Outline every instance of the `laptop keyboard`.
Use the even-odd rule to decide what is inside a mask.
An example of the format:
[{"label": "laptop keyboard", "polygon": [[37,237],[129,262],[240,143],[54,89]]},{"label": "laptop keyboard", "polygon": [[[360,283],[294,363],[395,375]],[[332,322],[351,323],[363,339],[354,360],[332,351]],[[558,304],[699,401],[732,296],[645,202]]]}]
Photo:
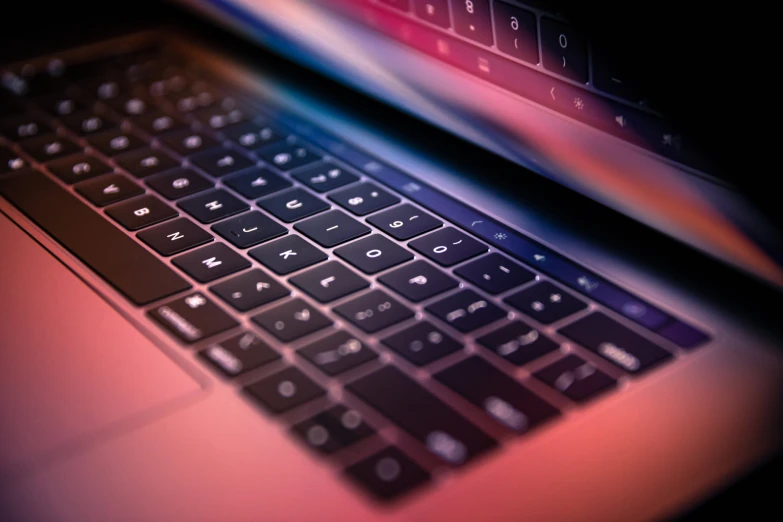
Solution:
[{"label": "laptop keyboard", "polygon": [[152,47],[130,53],[66,66],[63,75],[26,77],[14,69],[4,72],[3,83],[13,93],[0,98],[0,194],[184,345],[193,345],[200,361],[223,377],[235,380],[245,397],[290,426],[292,436],[322,457],[335,460],[349,479],[379,500],[393,500],[428,483],[440,467],[457,467],[500,448],[639,374],[709,341],[705,333],[523,234],[265,101],[217,82],[181,57]]}]

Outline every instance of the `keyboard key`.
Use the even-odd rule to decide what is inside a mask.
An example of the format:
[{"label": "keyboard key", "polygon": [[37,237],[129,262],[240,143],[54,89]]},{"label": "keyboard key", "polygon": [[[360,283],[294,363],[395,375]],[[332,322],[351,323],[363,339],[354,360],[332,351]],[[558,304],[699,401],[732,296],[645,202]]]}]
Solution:
[{"label": "keyboard key", "polygon": [[242,124],[236,125],[222,131],[227,137],[241,146],[249,150],[254,150],[266,145],[282,140],[287,134],[276,127],[268,125],[249,122]]},{"label": "keyboard key", "polygon": [[189,129],[173,132],[160,137],[162,142],[181,155],[186,156],[210,149],[218,145],[218,142],[212,138],[201,133],[194,132]]},{"label": "keyboard key", "polygon": [[224,190],[212,190],[181,201],[177,205],[202,223],[211,223],[232,215],[248,210],[249,206],[226,191]]},{"label": "keyboard key", "polygon": [[332,325],[332,321],[300,298],[295,298],[253,317],[252,320],[283,342],[290,342]]},{"label": "keyboard key", "polygon": [[207,190],[214,187],[213,183],[191,169],[178,168],[147,179],[147,184],[169,200],[173,200]]},{"label": "keyboard key", "polygon": [[296,170],[291,175],[296,179],[305,184],[312,189],[322,193],[327,192],[357,181],[359,177],[330,162],[322,162]]},{"label": "keyboard key", "polygon": [[106,213],[121,224],[127,229],[132,231],[140,229],[178,216],[178,212],[170,207],[154,196],[150,195],[146,195],[129,201],[112,206],[106,209]]},{"label": "keyboard key", "polygon": [[326,455],[334,453],[374,434],[375,430],[362,420],[362,416],[355,410],[350,410],[341,405],[337,405],[327,410],[297,424],[292,428],[292,432],[302,439],[305,444],[319,452]]},{"label": "keyboard key", "polygon": [[320,159],[320,155],[305,146],[292,140],[289,140],[268,145],[254,151],[258,156],[279,169],[285,171],[291,170],[311,163]]},{"label": "keyboard key", "polygon": [[506,297],[504,301],[525,314],[543,324],[549,324],[564,318],[586,308],[586,304],[569,293],[547,281],[542,281],[526,289]]},{"label": "keyboard key", "polygon": [[124,117],[129,116],[138,116],[148,113],[151,109],[151,105],[149,104],[149,100],[144,97],[131,95],[129,94],[115,97],[114,99],[104,101],[104,103],[113,109],[118,113]]},{"label": "keyboard key", "polygon": [[542,59],[545,68],[569,79],[584,83],[588,82],[588,59],[587,42],[584,36],[573,27],[546,17],[540,17],[541,31]]},{"label": "keyboard key", "polygon": [[380,282],[413,302],[419,302],[449,290],[458,286],[458,281],[439,269],[424,261],[418,260],[391,271],[379,278]]},{"label": "keyboard key", "polygon": [[202,123],[215,130],[219,130],[246,120],[247,116],[244,112],[233,104],[224,103],[229,100],[227,98],[222,105],[202,109],[195,112],[195,117]]},{"label": "keyboard key", "polygon": [[382,340],[383,344],[387,346],[412,363],[418,366],[423,366],[461,349],[463,345],[458,342],[427,321],[420,321],[409,327]]},{"label": "keyboard key", "polygon": [[424,233],[444,225],[441,221],[409,204],[406,203],[377,214],[368,218],[367,221],[398,240],[406,240]]},{"label": "keyboard key", "polygon": [[17,141],[32,138],[53,132],[52,127],[39,118],[25,114],[16,117],[4,118],[0,123],[0,134],[13,141]]},{"label": "keyboard key", "polygon": [[86,106],[83,101],[76,97],[66,93],[56,93],[36,98],[34,101],[36,105],[53,116],[57,117],[70,115],[77,111],[85,110]]},{"label": "keyboard key", "polygon": [[77,152],[81,152],[82,148],[69,139],[52,134],[46,134],[22,141],[19,145],[38,162],[44,163],[54,159],[63,157]]},{"label": "keyboard key", "polygon": [[174,258],[171,262],[198,281],[203,283],[211,281],[250,267],[250,262],[224,244],[220,243],[215,243]]},{"label": "keyboard key", "polygon": [[255,199],[266,196],[285,189],[291,187],[292,183],[266,169],[258,168],[254,168],[244,173],[229,177],[221,181],[248,199]]},{"label": "keyboard key", "polygon": [[617,382],[592,364],[575,355],[571,354],[544,368],[535,373],[535,377],[562,393],[575,402],[584,402],[615,386]]},{"label": "keyboard key", "polygon": [[498,48],[504,53],[534,65],[539,63],[537,23],[535,14],[531,11],[517,7],[501,1],[494,1],[494,7],[495,37]]},{"label": "keyboard key", "polygon": [[142,178],[178,167],[181,164],[160,150],[154,149],[144,148],[139,150],[127,153],[116,157],[115,160],[120,166],[131,174],[138,178]]},{"label": "keyboard key", "polygon": [[193,343],[227,330],[239,326],[236,321],[200,292],[196,292],[158,306],[149,311],[149,315],[186,343]]},{"label": "keyboard key", "polygon": [[436,231],[409,243],[410,247],[432,260],[443,266],[451,266],[476,256],[488,250],[486,246],[453,227],[448,227]]},{"label": "keyboard key", "polygon": [[271,348],[255,334],[251,332],[243,332],[224,341],[214,344],[199,353],[200,356],[225,375],[229,377],[233,377],[280,359],[280,355]]},{"label": "keyboard key", "polygon": [[537,330],[520,321],[516,320],[493,331],[477,339],[478,343],[515,365],[522,366],[538,358],[559,348],[559,344],[553,341]]},{"label": "keyboard key", "polygon": [[282,285],[271,276],[260,269],[256,269],[243,273],[209,288],[224,301],[239,311],[244,312],[272,302],[290,295],[290,290]]},{"label": "keyboard key", "polygon": [[399,198],[371,183],[363,182],[331,194],[329,198],[353,213],[357,215],[362,216],[395,204],[400,202]]},{"label": "keyboard key", "polygon": [[595,87],[607,93],[632,101],[641,101],[644,97],[643,92],[627,73],[633,70],[628,63],[618,59],[617,53],[608,48],[603,48],[599,45],[592,47],[592,82]]},{"label": "keyboard key", "polygon": [[672,354],[654,343],[622,325],[600,312],[595,312],[579,320],[560,329],[559,333],[573,340],[579,344],[597,353],[628,372],[635,373],[644,371],[670,358]]},{"label": "keyboard key", "polygon": [[235,151],[223,148],[217,148],[195,155],[189,159],[191,162],[211,176],[217,178],[243,170],[254,166],[255,162]]},{"label": "keyboard key", "polygon": [[489,46],[493,44],[492,26],[489,2],[489,0],[450,0],[451,4],[454,22],[454,29],[459,34],[482,44]]},{"label": "keyboard key", "polygon": [[427,306],[426,310],[448,324],[462,332],[470,332],[505,317],[508,312],[490,302],[471,290],[463,290]]},{"label": "keyboard key", "polygon": [[282,226],[268,217],[257,211],[252,211],[230,219],[215,225],[211,229],[238,248],[246,248],[283,235],[287,233],[287,229]]},{"label": "keyboard key", "polygon": [[384,270],[414,258],[411,253],[383,236],[376,234],[369,236],[334,250],[335,254],[366,273],[371,274]]},{"label": "keyboard key", "polygon": [[367,333],[373,333],[413,317],[415,313],[381,290],[374,290],[334,308],[334,312],[343,317]]},{"label": "keyboard key", "polygon": [[249,255],[278,274],[283,275],[320,262],[327,259],[327,255],[297,235],[290,235],[276,241],[261,246],[249,251]]},{"label": "keyboard key", "polygon": [[413,0],[415,14],[418,18],[422,19],[446,29],[451,27],[449,12],[448,0]]},{"label": "keyboard key", "polygon": [[295,367],[289,367],[277,373],[251,384],[244,388],[246,392],[270,412],[275,413],[282,413],[324,395],[325,391]]},{"label": "keyboard key", "polygon": [[338,331],[314,342],[300,349],[295,352],[329,376],[334,376],[352,369],[373,360],[377,359],[377,353],[366,346],[359,340],[344,331]]},{"label": "keyboard key", "polygon": [[408,376],[392,365],[388,365],[348,385],[346,388],[424,444],[428,450],[448,463],[454,465],[462,464],[496,446],[496,442]]},{"label": "keyboard key", "polygon": [[132,123],[148,134],[155,136],[163,133],[177,131],[184,131],[189,127],[185,123],[171,115],[158,111],[151,111],[137,117],[131,118]]},{"label": "keyboard key", "polygon": [[320,199],[301,189],[295,188],[271,197],[266,198],[257,202],[259,206],[285,222],[293,222],[306,217],[328,210],[331,206]]},{"label": "keyboard key", "polygon": [[512,289],[534,279],[535,274],[504,256],[496,253],[492,253],[469,263],[455,270],[456,274],[491,294],[495,295]]},{"label": "keyboard key", "polygon": [[213,237],[207,232],[186,218],[178,218],[138,233],[138,238],[162,255],[169,256],[183,251],[212,241]]},{"label": "keyboard key", "polygon": [[113,120],[103,115],[88,111],[80,111],[60,118],[63,124],[73,132],[81,136],[87,136],[95,134],[99,132],[109,130],[117,127],[117,123]]},{"label": "keyboard key", "polygon": [[0,174],[18,170],[25,166],[24,160],[17,154],[9,149],[0,147]]},{"label": "keyboard key", "polygon": [[333,210],[296,224],[294,228],[309,238],[325,247],[332,247],[345,242],[370,233],[370,228],[349,216],[343,212],[338,210]]},{"label": "keyboard key", "polygon": [[356,292],[369,286],[369,282],[337,261],[330,261],[293,277],[289,281],[315,299],[322,303],[326,303]]},{"label": "keyboard key", "polygon": [[379,500],[388,502],[394,500],[427,482],[431,476],[426,471],[395,447],[387,447],[379,452],[349,467],[345,471],[348,477],[362,488]]},{"label": "keyboard key", "polygon": [[90,179],[111,172],[112,168],[97,157],[80,154],[79,154],[53,161],[47,165],[48,169],[66,183],[72,184],[80,181]]},{"label": "keyboard key", "polygon": [[436,379],[482,410],[497,422],[509,429],[522,433],[526,432],[559,414],[559,410],[483,359],[477,356],[472,356],[434,375]]},{"label": "keyboard key", "polygon": [[147,146],[144,142],[132,134],[123,131],[119,129],[116,129],[92,135],[89,139],[90,144],[103,153],[108,156],[112,156],[141,148]]},{"label": "keyboard key", "polygon": [[119,174],[111,174],[100,178],[80,183],[75,186],[76,191],[80,193],[95,205],[101,207],[127,199],[144,193],[144,190],[124,176]]}]

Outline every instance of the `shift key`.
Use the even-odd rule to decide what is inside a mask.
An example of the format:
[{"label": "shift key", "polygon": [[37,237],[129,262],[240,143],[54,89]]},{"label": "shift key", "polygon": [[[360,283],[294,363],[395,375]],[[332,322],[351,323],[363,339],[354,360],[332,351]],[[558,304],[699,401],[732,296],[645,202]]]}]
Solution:
[{"label": "shift key", "polygon": [[200,292],[196,292],[155,307],[149,311],[150,315],[175,335],[187,343],[193,343],[239,325],[235,320]]}]

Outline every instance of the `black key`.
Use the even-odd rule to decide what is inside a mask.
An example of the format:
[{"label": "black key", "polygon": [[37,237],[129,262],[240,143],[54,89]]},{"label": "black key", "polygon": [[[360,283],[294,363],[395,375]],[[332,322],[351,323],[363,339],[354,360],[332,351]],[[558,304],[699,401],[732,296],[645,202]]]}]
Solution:
[{"label": "black key", "polygon": [[169,267],[103,217],[42,173],[31,171],[26,171],[0,178],[0,194],[20,209],[32,220],[136,305],[144,305],[189,288],[189,284]]},{"label": "black key", "polygon": [[291,278],[290,282],[320,302],[324,303],[332,301],[358,291],[369,286],[369,282],[337,261],[330,261]]},{"label": "black key", "polygon": [[53,132],[52,127],[40,119],[29,115],[15,116],[17,117],[4,118],[0,124],[0,134],[13,141],[17,141],[32,138]]},{"label": "black key", "polygon": [[24,160],[17,154],[9,149],[0,147],[0,174],[13,171],[18,170],[25,166]]},{"label": "black key", "polygon": [[348,409],[340,404],[329,409],[293,426],[292,431],[310,447],[323,454],[332,454],[374,434],[375,430],[365,423],[357,411]]},{"label": "black key", "polygon": [[47,134],[25,140],[20,143],[20,146],[37,161],[43,163],[54,159],[63,157],[81,151],[82,148],[69,139],[52,134]]},{"label": "black key", "polygon": [[275,193],[290,187],[292,183],[267,169],[255,168],[246,172],[223,179],[224,183],[248,199],[255,199]]},{"label": "black key", "polygon": [[398,240],[406,240],[442,226],[442,222],[430,215],[407,203],[377,214],[368,218],[367,221]]},{"label": "black key", "polygon": [[220,236],[229,241],[235,246],[239,248],[246,248],[280,236],[286,234],[288,230],[268,217],[257,211],[252,211],[217,224],[212,227],[213,231],[217,232]]},{"label": "black key", "polygon": [[320,159],[320,155],[316,153],[307,147],[293,140],[287,140],[282,142],[271,144],[254,151],[260,157],[280,170],[288,171],[311,163]]},{"label": "black key", "polygon": [[424,261],[418,260],[413,263],[407,264],[386,274],[379,278],[380,282],[413,302],[419,302],[449,290],[458,286],[458,281],[439,269]]},{"label": "black key", "polygon": [[320,199],[301,189],[295,188],[271,197],[258,201],[257,204],[262,208],[266,210],[285,222],[292,222],[324,211],[329,209],[331,206]]},{"label": "black key", "polygon": [[224,341],[214,344],[199,353],[200,356],[228,377],[233,377],[280,359],[280,355],[270,347],[255,334],[251,332],[243,332]]},{"label": "black key", "polygon": [[504,301],[525,314],[543,324],[548,324],[562,319],[585,308],[586,304],[569,293],[547,281],[542,281],[526,289],[506,297]]},{"label": "black key", "polygon": [[505,317],[507,312],[471,290],[463,290],[427,306],[426,310],[448,324],[462,332],[470,332]]},{"label": "black key", "polygon": [[266,145],[282,140],[287,134],[276,127],[269,125],[248,122],[234,126],[222,131],[228,138],[249,150],[254,150]]},{"label": "black key", "polygon": [[670,358],[672,354],[656,344],[622,325],[600,312],[595,312],[579,320],[560,329],[559,333],[602,356],[628,372],[635,373],[644,371]]},{"label": "black key", "polygon": [[150,195],[146,195],[123,203],[112,206],[106,209],[106,213],[121,224],[128,230],[137,230],[178,216],[178,212],[170,207],[154,196]]},{"label": "black key", "polygon": [[459,34],[482,44],[489,46],[493,45],[492,25],[489,2],[489,0],[450,0],[451,4],[454,22],[454,29]]},{"label": "black key", "polygon": [[447,227],[410,242],[409,246],[442,266],[451,266],[476,256],[487,251],[487,247],[464,233],[452,227]]},{"label": "black key", "polygon": [[539,63],[537,23],[535,14],[531,11],[514,6],[498,0],[494,2],[494,16],[496,44],[502,52],[526,62],[534,65]]},{"label": "black key", "polygon": [[145,193],[143,189],[131,181],[123,175],[117,174],[110,174],[112,175],[103,176],[98,179],[82,182],[75,186],[76,190],[94,204],[101,207],[127,199]]},{"label": "black key", "polygon": [[343,212],[338,210],[333,210],[296,224],[294,228],[316,242],[325,247],[332,247],[345,242],[370,233],[370,228],[349,216]]},{"label": "black key", "polygon": [[239,325],[236,321],[200,292],[196,292],[155,307],[149,311],[149,315],[186,343],[194,343]]},{"label": "black key", "polygon": [[180,207],[202,223],[211,223],[232,215],[248,210],[249,206],[226,191],[222,190],[212,190],[187,199],[179,202],[178,205]]},{"label": "black key", "polygon": [[189,129],[179,131],[173,132],[160,137],[161,141],[170,147],[175,151],[181,155],[186,156],[207,150],[220,144],[212,138],[201,133],[194,132]]},{"label": "black key", "polygon": [[558,415],[559,410],[478,356],[472,356],[434,375],[436,379],[482,410],[506,428],[519,432],[525,432]]},{"label": "black key", "polygon": [[141,148],[147,145],[137,137],[120,129],[116,129],[93,135],[89,139],[91,144],[107,156],[112,156]]},{"label": "black key", "polygon": [[399,202],[399,198],[371,183],[363,182],[334,193],[330,194],[329,198],[353,213],[361,216],[381,209],[390,206]]},{"label": "black key", "polygon": [[48,163],[47,168],[65,182],[70,184],[89,179],[111,172],[112,168],[97,157],[79,154]]},{"label": "black key", "polygon": [[334,251],[335,254],[366,273],[371,274],[378,272],[412,259],[413,255],[403,248],[381,235],[375,234],[339,248]]},{"label": "black key", "polygon": [[243,312],[253,309],[290,295],[290,291],[272,277],[260,269],[255,269],[234,277],[211,287],[210,290],[216,294],[223,300],[236,309]]},{"label": "black key", "polygon": [[565,395],[576,402],[584,402],[615,386],[617,381],[598,369],[594,364],[585,361],[579,357],[571,354],[544,368],[535,373],[534,376]]},{"label": "black key", "polygon": [[482,289],[494,295],[504,292],[534,279],[535,274],[504,256],[496,253],[492,253],[469,263],[455,270],[456,274],[471,282]]},{"label": "black key", "polygon": [[225,99],[221,105],[206,108],[198,110],[194,113],[196,118],[202,123],[213,129],[218,130],[237,124],[247,119],[247,115],[242,110],[238,108],[232,103],[226,103],[230,99]]},{"label": "black key", "polygon": [[379,500],[387,502],[396,499],[428,481],[431,475],[395,447],[387,447],[379,452],[347,468],[345,472],[357,484]]},{"label": "black key", "polygon": [[115,158],[115,161],[124,169],[139,179],[174,168],[179,167],[180,163],[160,150],[146,148],[121,155]]},{"label": "black key", "polygon": [[155,136],[164,133],[176,131],[184,131],[189,127],[185,123],[171,115],[158,111],[150,111],[143,115],[130,119],[135,125],[148,134]]},{"label": "black key", "polygon": [[281,413],[315,399],[324,395],[325,391],[300,371],[292,366],[279,372],[247,386],[243,389],[271,413]]},{"label": "black key", "polygon": [[419,321],[413,325],[382,340],[384,344],[412,363],[418,366],[423,366],[461,349],[462,345],[458,342],[427,321]]},{"label": "black key", "polygon": [[64,125],[69,128],[73,132],[82,136],[88,136],[117,127],[117,123],[104,115],[95,113],[91,111],[79,111],[72,114],[60,118]]},{"label": "black key", "polygon": [[193,164],[200,168],[213,177],[218,178],[228,174],[235,173],[254,166],[254,162],[235,151],[223,148],[217,148],[193,156],[189,159]]},{"label": "black key", "polygon": [[413,0],[415,14],[421,19],[447,29],[451,27],[449,12],[448,0]]},{"label": "black key", "polygon": [[283,342],[290,342],[332,325],[332,321],[300,298],[295,298],[253,317],[252,320]]},{"label": "black key", "polygon": [[359,340],[344,331],[337,331],[298,350],[297,354],[305,359],[328,375],[333,376],[352,369],[373,360],[377,359],[377,353],[366,346]]},{"label": "black key", "polygon": [[123,116],[128,116],[130,117],[144,115],[151,111],[151,105],[148,98],[140,96],[128,95],[121,95],[110,100],[103,102],[107,105]]},{"label": "black key", "polygon": [[517,320],[493,331],[477,339],[477,342],[513,364],[521,366],[559,348],[559,344],[553,341],[537,330],[522,322]]},{"label": "black key", "polygon": [[179,218],[143,231],[136,236],[160,254],[169,256],[214,240],[212,236],[189,220],[185,218]]},{"label": "black key", "polygon": [[83,101],[74,96],[64,93],[58,93],[41,97],[34,100],[38,107],[39,107],[56,117],[66,116],[85,109],[86,107]]},{"label": "black key", "polygon": [[191,169],[178,168],[147,179],[147,184],[169,200],[173,200],[210,189],[214,187],[213,183]]},{"label": "black key", "polygon": [[392,365],[388,365],[348,385],[347,389],[356,395],[424,444],[431,452],[450,464],[455,465],[463,464],[472,458],[496,446],[496,442],[408,376]]},{"label": "black key", "polygon": [[371,333],[378,331],[413,317],[415,313],[381,290],[374,290],[349,301],[334,308],[335,312],[366,332]]},{"label": "black key", "polygon": [[320,262],[327,259],[327,255],[297,235],[290,235],[279,240],[261,246],[249,251],[249,255],[263,264],[278,274],[283,275]]},{"label": "black key", "polygon": [[211,106],[216,103],[218,96],[208,88],[202,88],[205,86],[197,86],[195,83],[188,91],[183,94],[177,94],[171,97],[178,111],[185,113],[193,112],[199,109]]},{"label": "black key", "polygon": [[299,169],[291,173],[294,178],[305,184],[314,190],[321,193],[327,192],[357,181],[359,177],[330,162],[319,162],[319,163]]},{"label": "black key", "polygon": [[621,61],[612,60],[618,56],[616,52],[612,53],[610,49],[603,49],[594,45],[592,52],[592,82],[595,87],[605,92],[633,101],[640,101],[643,97],[639,89],[627,72],[634,70],[626,64],[624,67],[622,59]]},{"label": "black key", "polygon": [[587,42],[584,36],[572,26],[563,23],[543,16],[540,21],[541,27],[542,61],[545,68],[572,80],[584,83],[588,82],[588,59]]},{"label": "black key", "polygon": [[222,243],[215,243],[174,258],[172,263],[187,273],[196,280],[203,283],[211,281],[250,267],[252,263]]}]

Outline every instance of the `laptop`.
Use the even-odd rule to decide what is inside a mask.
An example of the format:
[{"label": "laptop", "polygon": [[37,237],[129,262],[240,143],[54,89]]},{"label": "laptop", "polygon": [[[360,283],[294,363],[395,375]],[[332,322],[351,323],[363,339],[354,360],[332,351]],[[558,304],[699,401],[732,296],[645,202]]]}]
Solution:
[{"label": "laptop", "polygon": [[[681,516],[780,453],[782,358],[774,308],[782,280],[779,232],[766,210],[726,173],[694,129],[682,128],[588,31],[557,6],[512,0],[211,0],[147,6],[128,16],[103,6],[112,19],[62,15],[71,37],[20,40],[0,68],[0,239],[3,245],[0,328],[0,511],[8,521],[650,520]],[[133,17],[146,21],[144,31],[126,28]]]}]

